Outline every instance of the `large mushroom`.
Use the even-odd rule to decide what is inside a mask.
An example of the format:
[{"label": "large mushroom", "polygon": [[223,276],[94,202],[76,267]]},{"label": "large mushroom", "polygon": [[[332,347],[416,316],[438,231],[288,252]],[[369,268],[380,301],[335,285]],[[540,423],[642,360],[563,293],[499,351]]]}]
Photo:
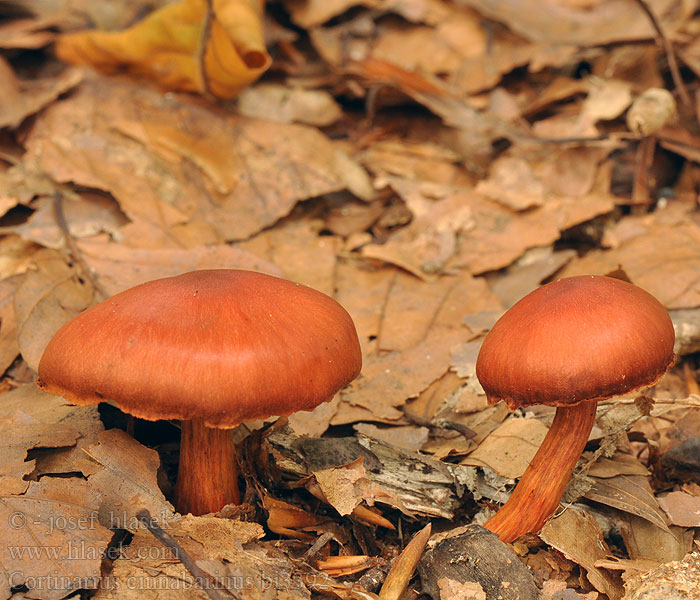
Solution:
[{"label": "large mushroom", "polygon": [[576,464],[586,444],[594,423],[597,401],[655,384],[675,361],[673,350],[675,337],[672,322],[666,310],[653,296],[636,286],[613,278],[597,276],[583,276],[561,279],[543,286],[523,298],[503,315],[485,338],[477,360],[476,374],[491,404],[503,399],[510,409],[542,404],[557,407],[554,420],[541,446],[506,503],[484,526],[509,543],[525,532],[538,532],[557,507]]},{"label": "large mushroom", "polygon": [[313,409],[355,378],[361,369],[361,352],[355,327],[348,313],[333,299],[311,288],[264,274],[238,270],[203,270],[145,283],[118,294],[78,315],[54,334],[39,363],[39,386],[76,404],[93,404],[110,399],[126,413],[148,420],[178,419],[182,421],[181,449],[175,504],[181,513],[205,514],[240,501],[236,452],[230,429],[245,421]]}]

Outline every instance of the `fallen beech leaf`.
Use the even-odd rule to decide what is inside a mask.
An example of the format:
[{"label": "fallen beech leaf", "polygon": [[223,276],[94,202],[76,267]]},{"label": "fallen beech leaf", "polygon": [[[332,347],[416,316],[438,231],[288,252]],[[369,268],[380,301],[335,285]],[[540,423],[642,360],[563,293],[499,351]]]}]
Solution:
[{"label": "fallen beech leaf", "polygon": [[180,96],[165,95],[149,87],[122,80],[113,80],[95,76],[87,81],[70,97],[54,104],[40,115],[27,141],[29,164],[36,163],[55,180],[110,192],[131,221],[146,221],[169,236],[171,230],[189,221],[210,225],[224,240],[246,239],[287,215],[298,201],[344,189],[346,185],[344,170],[348,157],[337,159],[342,154],[333,143],[316,128],[251,119],[210,107],[197,105]]},{"label": "fallen beech leaf", "polygon": [[[102,195],[84,193],[79,196],[63,199],[63,211],[71,236],[75,238],[87,237],[104,231],[118,239],[120,235],[119,228],[129,222],[114,201]],[[35,212],[23,224],[12,226],[0,227],[0,233],[11,232],[15,233],[27,241],[31,241],[48,248],[61,249],[64,245],[64,235],[56,221],[54,199],[50,197],[44,197],[31,204]]]},{"label": "fallen beech leaf", "polygon": [[133,539],[114,563],[114,569],[105,580],[105,584],[94,597],[98,600],[131,600],[161,597],[165,594],[170,600],[210,600],[202,585],[214,585],[222,596],[253,598],[257,600],[309,600],[309,594],[291,561],[274,546],[255,541],[265,533],[259,524],[208,516],[194,517],[189,515],[167,525],[167,531],[207,575],[211,577],[211,582],[196,580],[173,554],[147,531],[140,529],[135,532]]},{"label": "fallen beech leaf", "polygon": [[588,97],[583,103],[581,115],[581,119],[591,123],[595,123],[601,120],[612,120],[621,115],[630,105],[632,101],[632,84],[626,81],[614,80],[593,80],[589,89]]},{"label": "fallen beech leaf", "polygon": [[[654,33],[652,25],[644,12],[630,10],[630,4],[625,0],[611,0],[595,4],[595,10],[590,10],[588,5],[575,2],[563,2],[547,1],[545,10],[539,0],[464,0],[465,4],[475,9],[482,15],[507,24],[511,29],[529,39],[552,44],[574,44],[586,47],[608,44],[614,42],[648,39],[653,37]],[[660,17],[672,12],[673,2],[669,0],[652,0],[650,3],[655,14]],[[680,15],[673,15],[681,20]]]},{"label": "fallen beech leaf", "polygon": [[680,491],[675,491],[658,497],[659,504],[670,519],[670,524],[685,527],[700,527],[700,497],[696,496]]},{"label": "fallen beech leaf", "polygon": [[460,583],[454,580],[447,578],[442,578],[437,581],[441,600],[486,600],[486,594],[480,584],[475,582],[468,582]]},{"label": "fallen beech leaf", "polygon": [[86,482],[78,478],[46,478],[39,482],[30,482],[25,494],[18,496],[4,496],[0,505],[0,520],[3,524],[3,542],[0,546],[0,597],[9,598],[12,594],[10,589],[26,585],[25,597],[43,600],[57,600],[73,594],[78,589],[98,589],[101,581],[100,568],[104,552],[113,535],[111,531],[101,525],[97,517],[101,496]]},{"label": "fallen beech leaf", "polygon": [[512,479],[522,476],[538,449],[547,433],[547,427],[536,419],[524,419],[508,419],[495,430],[466,458],[462,460],[461,464],[476,466],[488,467],[500,475]]},{"label": "fallen beech leaf", "polygon": [[521,158],[509,157],[502,157],[495,160],[492,164],[489,178],[479,182],[475,188],[477,192],[516,211],[520,211],[544,204],[545,200],[545,188],[541,181],[535,177],[529,164]]},{"label": "fallen beech leaf", "polygon": [[153,12],[139,23],[121,32],[94,31],[64,34],[56,40],[56,51],[60,59],[73,64],[90,65],[106,72],[113,72],[123,68],[134,75],[144,75],[170,89],[203,92],[207,90],[221,98],[233,98],[243,88],[259,77],[270,66],[271,60],[265,49],[261,23],[262,3],[252,3],[247,0],[213,0],[213,15],[204,53],[204,74],[200,73],[198,51],[207,9],[206,0],[181,0]]},{"label": "fallen beech leaf", "polygon": [[82,80],[82,76],[77,69],[68,69],[56,77],[24,81],[17,79],[8,63],[4,58],[0,56],[0,128],[5,127],[15,128],[27,117],[38,112],[44,107],[52,103],[61,95],[77,85]]},{"label": "fallen beech leaf", "polygon": [[657,211],[649,225],[639,230],[640,234],[623,241],[613,250],[594,249],[582,257],[572,260],[560,273],[561,278],[584,274],[601,274],[609,272],[621,266],[636,285],[642,287],[653,295],[668,308],[692,308],[700,305],[700,228],[695,223],[688,221],[676,224],[667,224],[662,222],[664,211]]},{"label": "fallen beech leaf", "polygon": [[306,220],[279,223],[276,227],[263,231],[255,237],[237,244],[237,248],[251,252],[253,256],[264,258],[270,261],[270,265],[276,265],[286,278],[318,290],[330,296],[334,296],[336,257],[340,241],[334,236],[319,236],[314,223]]},{"label": "fallen beech leaf", "polygon": [[367,423],[357,423],[353,428],[360,433],[372,438],[403,449],[418,451],[428,439],[430,430],[426,427],[406,426],[400,426],[384,428],[380,428],[374,425]]},{"label": "fallen beech leaf", "polygon": [[8,49],[37,49],[48,45],[55,39],[56,34],[48,29],[53,27],[57,24],[49,19],[31,18],[20,18],[16,19],[9,19],[0,26],[0,47]]},{"label": "fallen beech leaf", "polygon": [[604,540],[600,528],[593,517],[588,513],[573,507],[569,507],[560,514],[547,522],[539,535],[547,543],[581,566],[586,570],[588,579],[597,590],[605,594],[612,600],[619,600],[623,594],[622,584],[619,577],[595,566],[596,561],[604,558],[609,554],[609,550]]},{"label": "fallen beech leaf", "polygon": [[20,350],[17,338],[17,325],[16,314],[14,308],[14,296],[22,276],[14,276],[0,281],[0,372],[5,372],[19,354]]},{"label": "fallen beech leaf", "polygon": [[21,494],[25,492],[30,482],[24,478],[34,470],[35,460],[27,460],[27,451],[39,448],[53,448],[65,446],[74,446],[80,434],[72,428],[52,423],[42,423],[33,417],[19,410],[10,418],[0,419],[0,445],[2,460],[0,464],[0,496]]},{"label": "fallen beech leaf", "polygon": [[466,331],[463,325],[463,319],[470,314],[486,310],[497,310],[501,308],[500,303],[491,293],[485,281],[463,272],[456,276],[444,276],[432,281],[423,281],[406,273],[398,271],[392,279],[390,288],[384,302],[382,319],[380,325],[378,340],[378,349],[382,351],[389,350],[405,350],[416,345],[437,330],[451,330]]},{"label": "fallen beech leaf", "polygon": [[376,355],[365,357],[362,374],[340,393],[342,401],[368,409],[379,418],[395,420],[403,416],[399,408],[409,399],[415,397],[443,374],[449,359],[449,348],[465,339],[466,331],[436,329],[419,344],[409,349],[398,352],[390,352],[380,356]]},{"label": "fallen beech leaf", "polygon": [[74,445],[54,449],[50,452],[39,452],[31,462],[35,465],[33,475],[39,477],[48,474],[67,474],[82,473],[86,478],[100,467],[85,454],[84,448],[97,442],[97,435],[104,430],[97,406],[77,406],[69,404],[64,398],[44,392],[33,382],[19,387],[3,395],[3,401],[0,407],[0,419],[11,416],[19,411],[40,423],[50,427],[68,428],[78,433],[80,437]]},{"label": "fallen beech leaf", "polygon": [[67,265],[62,255],[53,250],[45,249],[34,254],[33,262],[36,266],[36,270],[28,271],[20,282],[15,295],[15,309],[18,325],[18,342],[24,359],[30,367],[36,370],[43,351],[51,338],[60,327],[90,305],[93,300],[93,291],[90,286],[81,280],[75,270]]},{"label": "fallen beech leaf", "polygon": [[692,529],[684,529],[677,527],[662,529],[655,524],[644,518],[626,512],[618,514],[616,524],[621,533],[628,556],[633,559],[653,559],[661,562],[669,560],[680,560],[692,546]]},{"label": "fallen beech leaf", "polygon": [[201,246],[187,250],[183,249],[157,249],[151,250],[131,248],[99,239],[87,239],[77,242],[86,262],[93,271],[108,294],[112,295],[141,283],[160,278],[172,276],[197,269],[234,268],[259,271],[278,276],[282,273],[274,264],[240,249],[226,245],[208,246]]},{"label": "fallen beech leaf", "polygon": [[296,122],[319,126],[328,126],[342,117],[342,110],[331,94],[323,90],[308,90],[271,83],[267,83],[254,86],[242,91],[238,99],[238,112],[245,116],[259,118],[287,123]]},{"label": "fallen beech leaf", "polygon": [[314,471],[313,474],[329,504],[335,508],[341,516],[348,516],[362,502],[370,483],[366,473],[363,459],[359,458],[347,465],[322,470]]},{"label": "fallen beech leaf", "polygon": [[103,467],[89,477],[90,484],[104,496],[100,511],[101,522],[106,523],[111,528],[117,527],[133,531],[140,526],[136,513],[145,507],[159,523],[167,523],[174,518],[174,507],[166,500],[157,483],[157,471],[160,464],[160,459],[156,451],[145,447],[121,430],[114,429],[101,432],[98,436],[98,443],[85,450],[89,457]]},{"label": "fallen beech leaf", "polygon": [[634,475],[620,475],[604,479],[596,479],[595,485],[584,496],[589,499],[607,505],[643,518],[663,530],[668,531],[665,515],[659,506],[646,477]]}]

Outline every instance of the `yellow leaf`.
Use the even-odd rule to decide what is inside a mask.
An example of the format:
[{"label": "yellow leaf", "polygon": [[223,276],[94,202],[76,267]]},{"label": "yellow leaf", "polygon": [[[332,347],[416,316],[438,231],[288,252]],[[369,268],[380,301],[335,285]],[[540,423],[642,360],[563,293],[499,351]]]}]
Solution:
[{"label": "yellow leaf", "polygon": [[[57,55],[65,62],[91,66],[105,72],[125,71],[134,75],[146,76],[168,89],[201,92],[207,91],[220,98],[231,98],[262,74],[270,65],[271,60],[265,49],[261,22],[262,2],[257,0],[212,0],[213,12],[202,62],[200,49],[207,12],[207,0],[181,0],[176,3],[164,6],[130,28],[120,32],[90,31],[66,34],[59,37],[56,44]],[[200,70],[204,62],[204,76]]]}]

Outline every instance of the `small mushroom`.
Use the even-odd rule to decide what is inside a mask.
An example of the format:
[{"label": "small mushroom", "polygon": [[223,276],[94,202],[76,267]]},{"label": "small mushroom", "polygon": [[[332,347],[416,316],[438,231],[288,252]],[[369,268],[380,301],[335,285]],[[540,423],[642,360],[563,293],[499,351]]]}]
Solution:
[{"label": "small mushroom", "polygon": [[586,444],[594,423],[597,401],[655,384],[674,363],[674,329],[667,311],[653,296],[636,286],[613,278],[597,276],[583,276],[562,279],[543,286],[523,298],[500,318],[486,337],[477,359],[476,372],[491,404],[503,399],[511,410],[538,404],[557,406],[554,420],[541,446],[507,502],[484,526],[508,543],[526,532],[538,532],[557,507],[576,464]]},{"label": "small mushroom", "polygon": [[90,308],[62,327],[49,342],[39,364],[39,386],[76,404],[94,404],[109,399],[127,413],[147,420],[178,419],[182,421],[181,451],[175,501],[179,512],[199,514],[217,511],[226,504],[240,502],[236,453],[230,429],[245,421],[312,409],[330,398],[360,373],[361,353],[355,327],[348,313],[333,299],[309,287],[255,272],[222,269],[197,271],[141,284]]}]

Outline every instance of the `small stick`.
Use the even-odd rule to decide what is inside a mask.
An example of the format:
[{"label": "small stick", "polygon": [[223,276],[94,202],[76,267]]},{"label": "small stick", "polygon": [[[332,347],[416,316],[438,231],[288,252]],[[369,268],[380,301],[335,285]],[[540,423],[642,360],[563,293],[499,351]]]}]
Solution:
[{"label": "small stick", "polygon": [[384,582],[379,595],[382,600],[398,600],[402,595],[414,573],[416,567],[428,541],[431,534],[431,525],[430,523],[420,530],[406,546],[396,561]]},{"label": "small stick", "polygon": [[[199,567],[195,562],[176,540],[160,527],[152,517],[149,511],[145,508],[138,511],[136,515],[139,520],[150,532],[150,533],[172,552],[177,559],[180,560],[185,567],[195,579],[195,581],[212,600],[226,600],[226,596],[213,586],[214,582],[212,578]],[[203,585],[206,581],[207,585]]]},{"label": "small stick", "polygon": [[55,190],[53,203],[56,222],[63,235],[68,252],[72,260],[79,265],[85,277],[90,283],[97,294],[104,299],[110,296],[99,281],[94,277],[88,265],[84,259],[71,233],[64,214],[63,207],[63,193]]},{"label": "small stick", "polygon": [[206,10],[196,56],[199,68],[200,82],[200,91],[203,96],[211,100],[215,99],[210,86],[208,75],[206,69],[206,59],[207,47],[211,33],[211,26],[213,18],[213,11],[212,0],[206,0]]},{"label": "small stick", "polygon": [[648,17],[651,23],[662,43],[667,59],[674,84],[685,109],[692,112],[693,108],[691,100],[681,76],[678,66],[673,48],[661,25],[653,11],[646,0],[637,0],[637,2]]}]

